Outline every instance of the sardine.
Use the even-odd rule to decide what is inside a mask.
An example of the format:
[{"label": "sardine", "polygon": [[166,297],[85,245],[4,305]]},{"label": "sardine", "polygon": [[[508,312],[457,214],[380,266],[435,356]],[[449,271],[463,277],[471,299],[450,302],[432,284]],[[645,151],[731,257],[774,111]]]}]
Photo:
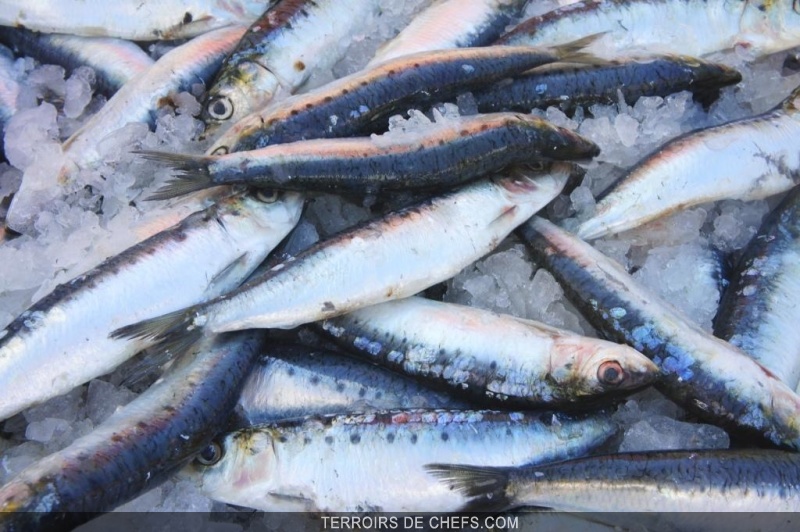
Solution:
[{"label": "sardine", "polygon": [[729,287],[721,300],[714,326],[715,334],[743,350],[768,369],[790,387],[795,389],[800,381],[800,306],[798,302],[800,298],[800,188],[795,188],[767,217],[745,250],[734,273]]},{"label": "sardine", "polygon": [[281,264],[229,294],[203,304],[120,328],[112,334],[116,338],[149,338],[159,341],[185,343],[202,335],[204,331],[219,332],[252,328],[287,328],[343,314],[365,306],[409,296],[454,275],[464,267],[491,250],[517,226],[552,200],[563,187],[573,169],[571,163],[551,163],[546,170],[516,177],[499,177],[480,181],[456,191],[392,213],[318,243],[288,262]]},{"label": "sardine", "polygon": [[288,95],[294,93],[315,73],[329,69],[341,59],[350,40],[346,38],[355,32],[380,9],[379,0],[279,0],[250,26],[234,52],[228,56],[210,87],[203,104],[203,119],[206,124],[205,137],[212,138],[247,115],[267,105],[277,93]]},{"label": "sardine", "polygon": [[618,103],[620,94],[632,106],[641,96],[664,96],[685,90],[691,90],[697,98],[707,105],[717,97],[720,88],[741,82],[741,75],[734,69],[723,65],[685,56],[658,56],[650,58],[621,58],[607,64],[591,65],[564,65],[558,63],[537,68],[530,72],[473,92],[477,106],[480,112],[494,112],[508,110],[528,112],[532,109],[556,106],[565,111],[597,103],[607,104]]},{"label": "sardine", "polygon": [[764,114],[689,133],[669,142],[639,163],[598,202],[595,215],[582,223],[577,230],[577,236],[588,240],[628,230],[676,211],[707,202],[725,199],[756,200],[787,191],[800,182],[800,152],[796,148],[796,140],[800,134],[800,86],[776,108]]},{"label": "sardine", "polygon": [[302,202],[296,194],[286,193],[281,201],[266,203],[254,197],[238,195],[189,217],[177,225],[148,239],[109,259],[87,273],[60,286],[25,312],[0,333],[0,387],[3,391],[3,399],[0,403],[0,419],[4,419],[28,407],[70,390],[76,386],[110,371],[138,351],[147,346],[146,342],[110,339],[109,333],[135,316],[146,318],[217,296],[237,287],[299,220]]},{"label": "sardine", "polygon": [[608,59],[629,54],[683,54],[700,57],[714,52],[735,48],[743,49],[753,56],[770,54],[800,45],[800,20],[795,3],[790,1],[706,0],[583,0],[527,20],[499,39],[497,44],[549,46],[595,34],[604,33],[587,51]]},{"label": "sardine", "polygon": [[321,323],[321,328],[347,348],[368,360],[437,385],[450,387],[455,394],[480,401],[497,400],[519,407],[583,405],[606,394],[620,394],[653,382],[659,369],[644,356],[629,347],[579,335],[547,326],[541,323],[464,306],[412,297],[365,308]]},{"label": "sardine", "polygon": [[212,338],[179,367],[174,368],[152,387],[115,413],[93,431],[62,450],[48,456],[25,469],[0,489],[0,528],[7,532],[41,530],[76,526],[92,517],[95,512],[109,511],[145,491],[159,485],[197,453],[205,448],[230,414],[242,385],[260,350],[261,335],[251,332]]},{"label": "sardine", "polygon": [[391,60],[332,82],[307,93],[291,97],[247,116],[234,125],[211,146],[207,153],[214,155],[257,149],[270,145],[314,138],[330,138],[356,135],[373,126],[375,122],[393,112],[405,111],[412,105],[454,96],[460,91],[465,91],[547,63],[563,60],[579,60],[587,58],[580,50],[595,37],[551,49],[541,49],[526,47],[490,47],[424,52]]},{"label": "sardine", "polygon": [[356,360],[336,352],[295,345],[270,345],[263,353],[246,381],[237,404],[235,419],[231,422],[236,429],[282,420],[299,418],[311,415],[341,414],[393,409],[426,408],[431,409],[462,409],[467,407],[466,403],[418,384],[414,380],[373,365]]},{"label": "sardine", "polygon": [[763,450],[701,451],[658,451],[609,455],[580,458],[559,463],[511,468],[491,468],[436,464],[425,467],[431,475],[441,479],[445,485],[462,493],[469,501],[462,510],[497,510],[523,506],[533,506],[573,512],[765,512],[800,512],[800,454]]},{"label": "sardine", "polygon": [[270,511],[454,511],[466,502],[467,497],[429,476],[422,466],[436,460],[509,466],[544,462],[583,455],[609,438],[616,431],[608,412],[576,416],[557,413],[514,413],[479,411],[412,410],[317,418],[313,417],[302,422],[267,425],[230,433],[201,453],[186,471],[197,479],[206,495],[223,502]]},{"label": "sardine", "polygon": [[598,146],[570,130],[553,125],[544,120],[526,115],[501,113],[466,117],[436,125],[418,133],[404,134],[390,133],[379,137],[342,139],[319,139],[268,146],[258,150],[203,157],[146,151],[142,153],[145,158],[167,164],[176,170],[177,178],[169,181],[147,199],[163,200],[215,186],[243,183],[253,186],[286,190],[368,194],[394,190],[450,188],[515,164],[549,160],[587,160],[599,153]]},{"label": "sardine", "polygon": [[762,437],[773,444],[800,450],[800,397],[765,368],[734,346],[703,331],[656,295],[638,285],[623,267],[582,241],[543,219],[535,217],[518,232],[538,260],[559,281],[566,293],[588,320],[609,339],[626,343],[653,360],[661,369],[662,375],[656,386],[674,401],[715,424]]},{"label": "sardine", "polygon": [[457,48],[486,46],[496,40],[510,24],[519,18],[528,0],[438,0],[421,12],[395,37],[381,46],[367,65],[369,67],[391,59],[419,52]]}]

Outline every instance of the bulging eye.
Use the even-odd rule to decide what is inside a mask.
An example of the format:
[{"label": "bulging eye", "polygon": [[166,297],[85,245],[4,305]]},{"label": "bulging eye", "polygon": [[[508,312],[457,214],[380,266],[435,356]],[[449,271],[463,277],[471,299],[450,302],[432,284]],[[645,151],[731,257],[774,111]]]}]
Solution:
[{"label": "bulging eye", "polygon": [[619,363],[615,361],[606,361],[599,366],[597,377],[602,384],[609,385],[618,385],[623,382],[625,378],[625,374],[623,369]]},{"label": "bulging eye", "polygon": [[226,146],[220,146],[213,150],[214,151],[210,154],[215,156],[218,155],[225,155],[229,153],[229,148]]},{"label": "bulging eye", "polygon": [[208,115],[215,120],[227,120],[234,114],[234,106],[230,99],[226,97],[220,97],[210,101],[206,108]]},{"label": "bulging eye", "polygon": [[217,442],[212,442],[202,451],[197,455],[196,460],[198,463],[204,466],[210,466],[219,462],[223,456],[223,452],[221,447]]},{"label": "bulging eye", "polygon": [[264,203],[272,203],[276,202],[279,198],[279,191],[275,189],[259,189],[256,193],[256,198],[260,201]]}]

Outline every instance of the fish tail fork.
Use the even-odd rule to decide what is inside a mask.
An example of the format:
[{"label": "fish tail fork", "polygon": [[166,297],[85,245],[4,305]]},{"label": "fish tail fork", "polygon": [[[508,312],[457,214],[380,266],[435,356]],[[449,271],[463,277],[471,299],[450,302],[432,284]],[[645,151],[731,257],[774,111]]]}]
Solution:
[{"label": "fish tail fork", "polygon": [[215,186],[209,171],[209,165],[212,159],[208,157],[179,154],[146,150],[140,150],[133,152],[145,159],[162,164],[172,169],[176,175],[148,197],[147,201],[170,199]]},{"label": "fish tail fork", "polygon": [[154,341],[158,347],[174,354],[181,353],[187,350],[203,336],[203,326],[196,324],[197,314],[194,307],[189,307],[178,311],[142,321],[116,329],[110,334],[110,338],[121,339],[144,339]]},{"label": "fish tail fork", "polygon": [[512,501],[508,498],[509,469],[498,467],[483,467],[449,464],[429,464],[424,466],[427,472],[449,486],[451,490],[459,491],[470,499],[460,511],[501,511],[509,508]]}]

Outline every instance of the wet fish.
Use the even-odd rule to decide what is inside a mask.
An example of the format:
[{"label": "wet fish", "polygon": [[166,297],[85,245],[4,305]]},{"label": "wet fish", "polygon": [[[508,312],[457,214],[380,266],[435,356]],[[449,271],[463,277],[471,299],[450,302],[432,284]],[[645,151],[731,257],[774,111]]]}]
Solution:
[{"label": "wet fish", "polygon": [[367,65],[369,67],[391,59],[419,52],[457,48],[486,46],[496,40],[510,24],[519,18],[528,0],[438,0],[421,12],[395,37],[381,46]]},{"label": "wet fish", "polygon": [[427,474],[423,468],[424,464],[443,459],[455,462],[510,466],[544,462],[582,455],[601,444],[616,431],[607,412],[589,415],[573,416],[560,413],[514,413],[483,411],[459,411],[414,410],[327,417],[312,417],[302,422],[267,425],[231,433],[203,452],[187,470],[198,482],[205,493],[216,500],[268,511],[455,511],[468,499]]},{"label": "wet fish", "polygon": [[159,485],[209,443],[233,408],[241,386],[260,350],[261,335],[251,331],[213,338],[141,395],[115,413],[90,433],[65,448],[29,466],[0,489],[0,528],[6,531],[52,530],[56,527],[73,527],[91,518],[93,513],[107,511]]},{"label": "wet fish", "polygon": [[473,92],[477,106],[480,112],[494,112],[508,110],[528,112],[532,109],[556,106],[565,111],[597,103],[610,104],[619,102],[619,94],[632,106],[641,96],[663,96],[690,89],[704,104],[710,104],[718,95],[720,88],[741,82],[741,75],[734,69],[718,63],[713,63],[686,56],[658,56],[649,58],[622,58],[600,65],[566,65],[558,63],[537,68],[531,72]]},{"label": "wet fish", "polygon": [[265,106],[278,94],[289,95],[306,83],[313,74],[332,68],[342,57],[352,34],[359,30],[380,8],[379,0],[279,0],[251,25],[237,47],[226,59],[210,87],[203,103],[203,119],[206,124],[205,137],[212,138],[247,115]]},{"label": "wet fish", "polygon": [[17,98],[20,88],[18,81],[13,69],[14,63],[13,57],[0,52],[0,155],[5,160],[4,145],[5,127],[7,123],[17,110]]},{"label": "wet fish", "polygon": [[149,338],[159,341],[184,343],[207,332],[220,332],[251,328],[288,328],[342,314],[369,305],[409,296],[450,277],[479,257],[492,250],[514,228],[552,200],[563,187],[573,169],[571,163],[551,163],[545,170],[515,177],[498,177],[480,181],[459,190],[389,214],[318,243],[300,254],[293,260],[277,266],[231,293],[201,305],[123,327],[113,333],[114,338]]},{"label": "wet fish", "polygon": [[35,31],[79,35],[89,37],[113,37],[137,41],[168,40],[187,38],[230,25],[248,25],[264,11],[270,2],[263,0],[125,0],[111,3],[100,0],[48,0],[32,2],[25,0],[5,0],[0,5],[0,26],[22,27]]},{"label": "wet fish", "polygon": [[437,302],[418,297],[412,297],[366,308],[322,322],[320,327],[348,349],[369,361],[384,365],[390,369],[423,379],[433,385],[449,387],[458,395],[480,401],[495,400],[524,408],[583,405],[604,395],[624,393],[652,382],[658,374],[658,368],[641,354],[628,347],[563,331],[537,322],[460,305]]},{"label": "wet fish", "polygon": [[732,277],[731,284],[721,300],[714,326],[715,334],[741,349],[767,368],[791,388],[795,388],[800,382],[800,332],[797,325],[800,321],[800,307],[797,303],[800,297],[800,188],[795,188],[772,212],[762,223],[761,227],[746,248]]},{"label": "wet fish", "polygon": [[677,403],[715,424],[735,429],[742,433],[759,436],[776,445],[800,451],[800,397],[765,368],[734,346],[703,331],[656,295],[638,285],[623,267],[582,241],[543,219],[535,217],[517,232],[529,247],[537,260],[559,281],[566,293],[588,320],[609,339],[626,343],[650,358],[660,366],[662,374],[656,386]]},{"label": "wet fish", "polygon": [[527,47],[488,47],[426,52],[398,58],[350,75],[303,94],[294,96],[246,116],[226,132],[206,152],[214,155],[257,149],[270,145],[314,138],[327,138],[357,135],[372,127],[376,121],[393,112],[405,111],[412,105],[453,96],[460,91],[465,91],[544,64],[560,60],[589,60],[580,50],[595,37],[551,49],[539,49]]},{"label": "wet fish", "polygon": [[253,186],[288,190],[367,194],[396,190],[449,188],[519,163],[530,163],[543,160],[586,160],[600,153],[596,145],[573,132],[532,116],[508,113],[500,113],[463,118],[439,124],[418,133],[404,134],[390,133],[382,136],[345,139],[317,139],[270,146],[257,150],[205,157],[146,151],[142,153],[145,158],[166,164],[176,170],[177,177],[169,181],[147,199],[163,200],[215,186],[243,183]]},{"label": "wet fish", "polygon": [[246,195],[238,195],[187,218],[177,225],[146,240],[107,260],[89,272],[62,285],[32,306],[0,333],[0,386],[3,390],[3,399],[0,403],[0,419],[4,419],[26,408],[63,393],[93,378],[107,373],[138,351],[147,346],[147,342],[109,339],[109,333],[135,316],[145,318],[218,296],[232,289],[244,280],[299,219],[302,202],[298,195],[286,193],[281,200],[267,203]]},{"label": "wet fish", "polygon": [[582,223],[577,230],[577,236],[587,240],[621,232],[694,205],[722,199],[756,200],[789,190],[800,181],[800,153],[795,148],[795,140],[800,133],[800,86],[775,108],[764,114],[689,133],[669,142],[639,163],[598,202],[595,215]]},{"label": "wet fish", "polygon": [[426,467],[430,474],[442,480],[445,485],[462,493],[469,501],[462,510],[506,509],[521,506],[534,506],[573,512],[704,512],[800,512],[800,454],[768,450],[658,451],[587,457],[558,463],[511,468],[491,468],[435,464]]},{"label": "wet fish", "polygon": [[356,360],[333,351],[310,348],[298,345],[270,345],[262,354],[245,384],[236,407],[236,415],[233,424],[236,429],[287,419],[294,419],[314,415],[353,413],[392,409],[429,408],[463,409],[467,407],[467,403],[425,387],[410,379],[371,364]]},{"label": "wet fish", "polygon": [[794,2],[763,0],[756,1],[742,0],[585,0],[561,7],[545,14],[528,19],[499,39],[497,44],[548,46],[598,33],[605,33],[588,50],[606,59],[628,54],[682,54],[700,56],[737,47],[754,56],[770,54],[800,45],[800,22]]},{"label": "wet fish", "polygon": [[60,65],[70,71],[82,66],[89,66],[96,72],[98,88],[108,95],[113,94],[130,80],[141,75],[154,64],[154,60],[137,45],[129,41],[113,38],[93,37],[81,37],[72,35],[37,33],[20,28],[9,28],[0,26],[0,41],[15,49],[18,54],[34,57],[43,63]]}]

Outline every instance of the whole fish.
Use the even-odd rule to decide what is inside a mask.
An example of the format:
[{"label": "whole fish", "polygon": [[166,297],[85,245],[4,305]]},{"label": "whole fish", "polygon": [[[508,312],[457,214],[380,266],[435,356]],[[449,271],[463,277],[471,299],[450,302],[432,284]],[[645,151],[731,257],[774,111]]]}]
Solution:
[{"label": "whole fish", "polygon": [[89,66],[95,71],[98,87],[106,94],[113,94],[130,80],[141,75],[155,63],[144,50],[134,43],[121,39],[98,37],[81,37],[72,35],[37,33],[20,28],[0,27],[0,41],[11,47],[20,55],[34,57],[42,63],[60,65],[69,71],[81,66]]},{"label": "whole fish", "polygon": [[480,181],[459,190],[389,214],[318,243],[300,254],[293,260],[279,265],[228,294],[203,304],[120,328],[112,334],[116,338],[149,338],[159,341],[185,343],[202,335],[204,331],[219,332],[252,328],[289,328],[349,312],[365,306],[412,295],[451,276],[492,249],[517,226],[552,200],[563,187],[573,169],[571,163],[550,163],[546,169],[517,177],[498,177]]},{"label": "whole fish", "polygon": [[415,380],[328,350],[312,349],[298,345],[272,345],[264,350],[244,385],[236,407],[236,414],[232,424],[236,429],[288,419],[295,419],[311,415],[338,414],[394,409],[425,408],[466,409],[466,403],[418,384]]},{"label": "whole fish", "polygon": [[492,468],[437,464],[432,464],[425,468],[447,486],[460,492],[470,500],[461,511],[493,509],[497,510],[523,506],[534,506],[572,512],[707,512],[800,512],[800,454],[786,452],[762,450],[657,451],[586,457],[557,463],[510,468]]},{"label": "whole fish", "polygon": [[80,438],[67,447],[34,463],[0,488],[0,528],[7,532],[41,530],[52,530],[56,527],[75,526],[89,519],[94,513],[108,511],[160,484],[208,444],[230,414],[243,383],[260,350],[261,336],[251,331],[209,339],[181,365],[173,369],[148,390],[120,409],[90,433]]},{"label": "whole fish", "polygon": [[581,405],[608,394],[620,394],[653,382],[659,369],[642,355],[629,347],[582,336],[532,321],[459,305],[437,302],[418,297],[411,297],[366,308],[322,322],[320,327],[347,348],[370,361],[384,365],[390,369],[423,379],[433,385],[450,387],[454,393],[476,400],[497,400],[521,407]]},{"label": "whole fish", "polygon": [[218,296],[234,288],[248,276],[299,219],[302,203],[298,195],[286,193],[281,200],[268,203],[247,195],[238,195],[187,218],[175,226],[148,239],[107,260],[92,270],[60,286],[32,306],[0,333],[0,386],[3,390],[3,399],[0,403],[0,419],[5,419],[26,408],[68,391],[80,384],[110,371],[137,352],[147,346],[147,342],[110,339],[109,333],[135,316],[146,318]]},{"label": "whole fish", "polygon": [[303,421],[259,426],[228,434],[200,454],[186,471],[197,480],[203,492],[216,500],[267,511],[434,511],[438,512],[455,511],[468,499],[427,474],[423,464],[445,459],[455,462],[510,466],[545,462],[583,455],[609,438],[616,431],[608,412],[577,416],[549,412],[525,413],[473,411],[411,410],[309,418]]},{"label": "whole fish", "polygon": [[800,133],[800,87],[798,87],[776,108],[764,114],[689,133],[669,142],[639,163],[598,202],[595,214],[579,226],[576,235],[587,240],[621,232],[694,205],[722,199],[752,200],[765,198],[791,189],[800,180],[800,153],[795,148],[795,140]]},{"label": "whole fish", "polygon": [[492,112],[511,110],[528,112],[532,109],[556,106],[565,111],[598,103],[607,104],[618,103],[620,94],[632,106],[641,96],[664,96],[685,90],[693,91],[696,98],[707,104],[717,98],[720,88],[741,82],[741,75],[734,69],[718,63],[713,63],[686,56],[657,56],[649,58],[622,58],[600,65],[576,65],[552,64],[537,68],[530,72],[473,92],[479,112]]},{"label": "whole fish", "polygon": [[795,3],[790,1],[711,0],[585,0],[561,7],[545,14],[528,19],[499,39],[497,44],[549,46],[600,33],[605,34],[588,49],[592,53],[607,59],[629,54],[682,54],[700,56],[736,47],[745,50],[753,57],[782,51],[800,45],[800,20]]},{"label": "whole fish", "polygon": [[705,332],[656,295],[638,284],[621,266],[584,242],[543,219],[535,217],[518,232],[536,258],[559,282],[567,295],[590,322],[609,339],[626,343],[653,360],[662,370],[661,378],[655,385],[675,402],[715,424],[735,429],[742,433],[759,436],[776,445],[800,451],[800,397],[765,368],[734,346]]},{"label": "whole fish", "polygon": [[425,52],[401,57],[339,79],[307,93],[295,96],[266,107],[245,117],[228,130],[208,149],[207,153],[215,155],[257,149],[269,145],[308,139],[352,136],[374,127],[376,122],[394,112],[405,111],[413,105],[454,96],[459,93],[550,62],[587,59],[581,50],[592,38],[550,49],[540,49],[528,47],[489,47]]},{"label": "whole fish", "polygon": [[800,332],[797,326],[800,321],[800,307],[797,303],[800,292],[800,188],[794,188],[762,223],[761,227],[746,248],[732,277],[731,282],[720,303],[714,326],[715,334],[740,348],[773,373],[792,389],[800,383]]},{"label": "whole fish", "polygon": [[365,194],[396,190],[449,188],[516,164],[547,160],[585,160],[599,154],[599,147],[573,132],[532,116],[508,113],[500,113],[462,118],[433,126],[429,129],[408,134],[390,133],[379,137],[340,139],[317,139],[270,146],[257,150],[206,157],[155,152],[141,152],[145,158],[164,163],[177,170],[177,177],[168,182],[147,199],[163,200],[215,186],[242,183],[259,187],[303,191],[351,192]]},{"label": "whole fish", "polygon": [[206,124],[205,138],[213,138],[220,129],[234,124],[244,117],[268,104],[276,94],[292,94],[315,74],[329,69],[342,58],[351,40],[347,38],[354,33],[380,9],[380,1],[373,0],[279,0],[251,25],[237,47],[225,60],[219,72],[211,84],[203,104],[203,119]]},{"label": "whole fish", "polygon": [[494,41],[504,32],[506,27],[519,18],[528,0],[438,0],[421,12],[395,37],[381,46],[367,65],[369,67],[391,59],[419,52],[457,48],[486,46]]},{"label": "whole fish", "polygon": [[102,0],[47,0],[32,2],[25,0],[4,0],[0,5],[0,26],[14,26],[47,33],[58,33],[94,37],[113,37],[138,41],[171,40],[191,37],[230,25],[248,25],[266,9],[268,0],[124,0],[110,3]]}]

